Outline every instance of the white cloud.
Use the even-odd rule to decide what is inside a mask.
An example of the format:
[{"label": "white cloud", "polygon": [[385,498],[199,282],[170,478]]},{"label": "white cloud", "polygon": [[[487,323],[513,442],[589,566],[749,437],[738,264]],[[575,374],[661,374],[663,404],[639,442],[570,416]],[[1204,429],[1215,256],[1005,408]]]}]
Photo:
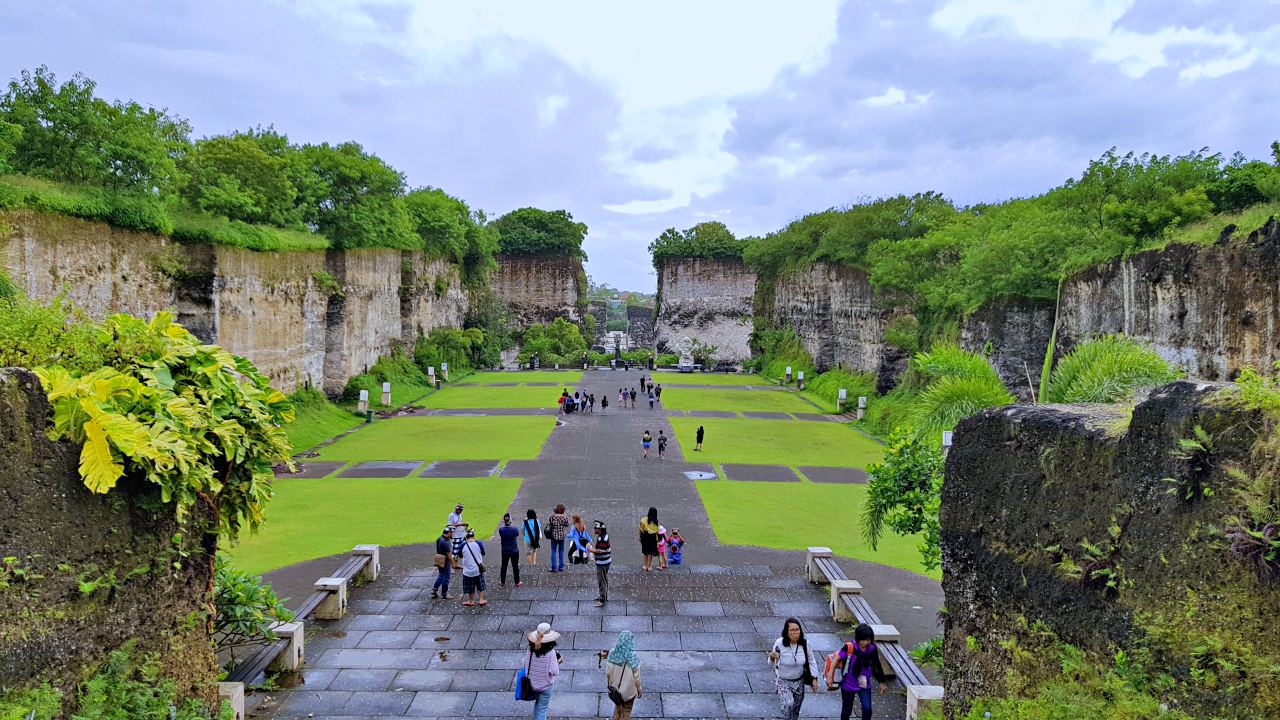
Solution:
[{"label": "white cloud", "polygon": [[[620,120],[608,158],[614,171],[626,178],[669,193],[669,200],[622,203],[608,208],[618,212],[653,212],[687,205],[693,198],[717,191],[736,161],[719,147],[731,126],[728,102],[733,97],[765,90],[786,67],[807,73],[822,67],[836,38],[837,11],[842,0],[810,0],[792,5],[763,0],[658,0],[646,3],[605,3],[594,0],[569,0],[552,4],[512,0],[487,0],[481,3],[426,2],[379,0],[382,6],[394,5],[409,12],[402,36],[389,37],[367,13],[368,3],[361,0],[315,0],[298,5],[301,9],[334,17],[342,26],[337,32],[353,33],[364,40],[388,44],[415,59],[424,74],[468,72],[475,66],[491,72],[519,62],[519,47],[551,53],[577,71],[605,85],[620,102]],[[634,163],[628,153],[656,135],[679,156],[652,163]],[[693,143],[672,141],[683,129],[667,119],[672,110],[679,110],[680,122],[694,124]]]},{"label": "white cloud", "polygon": [[895,86],[890,86],[887,90],[879,95],[864,98],[860,103],[869,107],[888,107],[906,104],[924,104],[932,97],[932,93],[920,94],[910,94]]},{"label": "white cloud", "polygon": [[554,94],[545,97],[540,100],[538,104],[538,120],[543,125],[549,125],[553,123],[561,111],[568,105],[569,99],[566,95]]},{"label": "white cloud", "polygon": [[[1058,0],[1042,3],[1019,0],[951,0],[930,17],[934,28],[956,37],[972,34],[1019,37],[1030,41],[1054,44],[1078,44],[1092,48],[1093,60],[1116,65],[1128,77],[1139,78],[1156,69],[1173,66],[1185,81],[1216,77],[1245,69],[1260,60],[1280,64],[1280,53],[1268,54],[1261,49],[1270,47],[1279,25],[1243,32],[1167,26],[1151,32],[1135,32],[1122,27],[1123,16],[1134,6],[1134,0]],[[1172,58],[1170,50],[1190,50]]]}]

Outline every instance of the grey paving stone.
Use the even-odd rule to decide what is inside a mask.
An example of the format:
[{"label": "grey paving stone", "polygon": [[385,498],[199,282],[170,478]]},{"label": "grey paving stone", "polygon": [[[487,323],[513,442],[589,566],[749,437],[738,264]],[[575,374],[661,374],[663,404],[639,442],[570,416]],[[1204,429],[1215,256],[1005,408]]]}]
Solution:
[{"label": "grey paving stone", "polygon": [[430,615],[412,615],[404,617],[395,629],[400,630],[437,631],[447,629],[453,620],[453,615],[432,614]]},{"label": "grey paving stone", "polygon": [[403,619],[403,615],[370,615],[358,615],[351,617],[346,626],[347,630],[360,630],[364,631],[377,630],[395,630]]},{"label": "grey paving stone", "polygon": [[824,617],[829,615],[829,606],[827,602],[809,601],[791,601],[787,602],[770,602],[769,604],[773,615],[778,618],[795,617],[801,618]]},{"label": "grey paving stone", "polygon": [[397,715],[403,715],[413,701],[416,693],[410,692],[396,692],[392,691],[382,692],[359,691],[352,693],[352,698],[343,706],[343,712],[354,715],[370,715],[374,716]]},{"label": "grey paving stone", "polygon": [[[538,461],[522,460],[510,460],[500,472],[501,477],[513,477],[522,478],[534,471],[539,467]],[[542,543],[544,552],[549,554],[550,550],[550,541],[543,538]],[[541,511],[539,511],[540,520],[545,521],[545,517]]]},{"label": "grey paving stone", "polygon": [[279,714],[285,715],[292,714],[341,714],[345,705],[352,696],[352,691],[308,690],[299,690],[291,693],[275,711]]},{"label": "grey paving stone", "polygon": [[721,468],[727,480],[736,481],[769,482],[799,482],[799,477],[789,467],[776,465],[726,464],[722,464]]},{"label": "grey paving stone", "polygon": [[678,601],[674,603],[676,614],[683,616],[716,617],[720,617],[724,615],[723,609],[719,601],[682,602]]},{"label": "grey paving stone", "polygon": [[864,470],[856,468],[832,467],[802,466],[798,469],[810,480],[817,483],[865,484],[868,480],[868,476]]},{"label": "grey paving stone", "polygon": [[282,466],[276,466],[274,476],[278,479],[309,479],[325,477],[345,465],[346,461],[304,461],[297,464],[299,472],[290,473]]},{"label": "grey paving stone", "polygon": [[661,696],[664,715],[668,717],[680,717],[719,718],[725,716],[726,710],[720,695],[716,694],[677,692],[662,692]]},{"label": "grey paving stone", "polygon": [[711,653],[696,651],[641,651],[640,655],[647,668],[654,670],[693,672],[711,669],[715,667],[711,659]]},{"label": "grey paving stone", "polygon": [[655,670],[643,666],[642,671],[642,682],[646,692],[691,692],[690,673],[685,671],[671,671]]},{"label": "grey paving stone", "polygon": [[658,631],[681,632],[701,632],[705,630],[704,623],[708,618],[675,616],[658,616],[652,617],[653,629]]},{"label": "grey paving stone", "polygon": [[414,642],[418,635],[416,631],[397,631],[367,631],[356,647],[361,648],[408,648],[414,645]]},{"label": "grey paving stone", "polygon": [[628,630],[636,633],[653,631],[653,618],[649,616],[637,616],[625,615],[623,616],[606,616],[602,618],[602,629],[607,632],[618,632],[624,630]]},{"label": "grey paving stone", "polygon": [[455,675],[455,671],[431,670],[400,670],[391,683],[391,687],[409,691],[443,691],[448,689]]},{"label": "grey paving stone", "polygon": [[796,420],[819,422],[829,422],[833,421],[831,417],[827,415],[819,413],[808,413],[796,412],[791,414]]},{"label": "grey paving stone", "polygon": [[[830,692],[821,689],[819,693],[807,692],[801,708],[801,717],[811,717],[826,718],[839,717],[841,706],[840,692]],[[854,703],[855,712],[860,714],[860,704]],[[874,714],[873,717],[883,717]]]},{"label": "grey paving stone", "polygon": [[743,417],[751,419],[786,420],[791,420],[792,418],[789,414],[784,412],[762,411],[742,411]]},{"label": "grey paving stone", "polygon": [[393,680],[397,671],[390,669],[342,669],[330,683],[328,689],[332,690],[379,691],[387,689]]},{"label": "grey paving stone", "polygon": [[626,604],[626,615],[647,615],[656,617],[663,616],[672,616],[676,615],[675,603],[671,601],[628,601]]},{"label": "grey paving stone", "polygon": [[551,621],[553,628],[561,632],[571,632],[578,631],[597,632],[601,630],[603,617],[597,616],[563,615],[558,613]]},{"label": "grey paving stone", "polygon": [[354,465],[338,474],[338,478],[403,478],[409,475],[421,465],[423,461],[369,461]]},{"label": "grey paving stone", "polygon": [[[522,632],[512,632],[472,631],[466,645],[466,649],[480,649],[484,650],[503,649],[519,649],[528,644]],[[567,644],[562,639],[561,644]]]},{"label": "grey paving stone", "polygon": [[774,693],[776,690],[776,674],[770,669],[761,669],[759,670],[750,670],[745,673],[748,679],[753,693]]},{"label": "grey paving stone", "polygon": [[482,478],[495,475],[499,464],[499,460],[483,460],[479,461],[436,461],[431,463],[420,473],[418,477],[431,478]]},{"label": "grey paving stone", "polygon": [[[602,700],[597,693],[582,693],[566,692],[556,686],[553,691],[548,710],[548,717],[563,717],[567,718],[588,717],[599,717],[598,709]],[[529,703],[520,703],[511,699],[512,704],[526,705]],[[609,712],[612,712],[612,706],[609,702]]]},{"label": "grey paving stone", "polygon": [[[470,614],[456,615],[449,626],[449,630],[486,631],[498,631],[501,627],[502,615],[479,614],[474,611]],[[473,610],[469,607],[464,610]],[[483,610],[479,612],[487,612]]]},{"label": "grey paving stone", "polygon": [[308,690],[322,690],[329,689],[329,685],[338,674],[340,670],[329,668],[314,668],[304,667],[301,672],[303,687]]},{"label": "grey paving stone", "polygon": [[667,650],[676,651],[684,649],[681,644],[679,633],[671,632],[650,632],[637,634],[635,638],[635,649],[640,650]]},{"label": "grey paving stone", "polygon": [[723,702],[726,717],[777,717],[779,712],[779,702],[776,694],[769,695],[750,693],[725,693],[720,696]]},{"label": "grey paving stone", "polygon": [[504,692],[479,692],[475,694],[474,702],[471,708],[471,717],[484,716],[506,717],[527,716],[531,714],[531,703],[514,700],[513,694]]},{"label": "grey paving stone", "polygon": [[[493,650],[490,654],[484,670],[508,670],[513,671],[526,665],[527,653],[523,650]],[[562,672],[573,668],[562,666]]]},{"label": "grey paving stone", "polygon": [[610,649],[616,640],[618,634],[610,632],[577,632],[572,635],[574,635],[572,648],[575,650],[592,652]]},{"label": "grey paving stone", "polygon": [[319,650],[335,648],[355,648],[363,638],[365,631],[349,631],[336,631],[323,635],[318,633],[306,636],[305,641],[307,649],[312,652]]},{"label": "grey paving stone", "polygon": [[445,692],[426,691],[416,693],[406,714],[410,716],[433,716],[447,718],[470,717],[476,698],[476,693],[468,692]]},{"label": "grey paving stone", "polygon": [[[667,717],[664,712],[661,694],[648,690],[643,696],[634,701],[632,712],[632,718],[644,718]],[[615,705],[605,696],[600,698],[599,703],[601,714],[612,713]]]},{"label": "grey paving stone", "polygon": [[734,648],[734,633],[727,633],[679,632],[681,649],[693,651],[708,651]]},{"label": "grey paving stone", "polygon": [[[485,667],[489,657],[489,650],[478,650],[465,649],[461,650],[444,650],[427,653],[430,657],[429,669],[447,670],[452,669],[481,669]],[[425,663],[414,667],[428,667]],[[419,651],[401,651],[405,652],[421,652]]]},{"label": "grey paving stone", "polygon": [[414,649],[436,650],[445,649],[461,649],[466,647],[471,635],[470,631],[439,631],[429,630],[417,632],[414,640],[410,646]]},{"label": "grey paving stone", "polygon": [[483,691],[504,692],[513,690],[514,676],[514,671],[504,671],[500,670],[488,671],[458,671],[451,671],[453,678],[449,690],[454,691]]},{"label": "grey paving stone", "polygon": [[692,691],[696,693],[714,693],[733,692],[748,693],[752,691],[745,672],[741,670],[716,670],[691,673],[690,680]]},{"label": "grey paving stone", "polygon": [[764,616],[769,614],[770,610],[766,603],[760,602],[734,601],[722,601],[721,606],[726,616]]},{"label": "grey paving stone", "polygon": [[755,627],[752,618],[744,617],[729,617],[711,618],[703,618],[703,631],[711,632],[749,633],[753,631]]}]

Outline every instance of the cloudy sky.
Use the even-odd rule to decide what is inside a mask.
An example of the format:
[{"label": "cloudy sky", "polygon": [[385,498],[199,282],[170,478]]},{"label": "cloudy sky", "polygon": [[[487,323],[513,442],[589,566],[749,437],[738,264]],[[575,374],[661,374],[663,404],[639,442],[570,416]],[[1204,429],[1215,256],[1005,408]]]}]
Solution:
[{"label": "cloudy sky", "polygon": [[409,184],[438,186],[495,215],[527,205],[567,209],[590,226],[588,271],[596,281],[627,289],[652,289],[656,281],[644,246],[664,229],[717,218],[741,236],[771,232],[803,214],[871,197],[936,189],[963,203],[1038,193],[1072,176],[1109,147],[1176,154],[1202,148],[1262,158],[1280,134],[1280,0],[1154,2],[1150,0],[904,0],[900,2],[708,0],[609,2],[601,0],[221,0],[197,3],[178,0],[3,0],[0,4],[0,68],[5,76],[44,63],[62,77],[81,70],[99,82],[100,94],[166,107],[192,121],[198,136],[271,123],[298,142],[356,140],[407,174]]}]

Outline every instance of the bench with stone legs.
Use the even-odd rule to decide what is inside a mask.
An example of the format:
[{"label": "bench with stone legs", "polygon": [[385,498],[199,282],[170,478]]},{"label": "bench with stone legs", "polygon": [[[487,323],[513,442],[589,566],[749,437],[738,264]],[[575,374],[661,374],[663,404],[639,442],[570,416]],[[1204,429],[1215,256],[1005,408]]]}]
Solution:
[{"label": "bench with stone legs", "polygon": [[907,720],[915,720],[922,708],[932,703],[941,703],[943,688],[932,684],[911,658],[907,650],[902,646],[900,633],[895,626],[884,623],[861,594],[862,586],[855,580],[849,579],[834,559],[831,549],[824,547],[809,547],[806,556],[806,576],[811,583],[830,586],[830,605],[833,621],[852,623],[864,623],[872,627],[880,653],[882,668],[887,676],[894,677],[904,685],[907,695]]},{"label": "bench with stone legs", "polygon": [[358,578],[365,581],[376,580],[380,569],[380,545],[356,545],[350,556],[333,575],[317,579],[314,591],[297,610],[293,622],[275,622],[271,628],[277,639],[264,645],[232,670],[220,687],[220,694],[231,703],[238,720],[244,718],[244,685],[267,671],[297,671],[304,662],[304,639],[303,620],[313,615],[319,619],[338,620],[346,613],[349,582]]}]

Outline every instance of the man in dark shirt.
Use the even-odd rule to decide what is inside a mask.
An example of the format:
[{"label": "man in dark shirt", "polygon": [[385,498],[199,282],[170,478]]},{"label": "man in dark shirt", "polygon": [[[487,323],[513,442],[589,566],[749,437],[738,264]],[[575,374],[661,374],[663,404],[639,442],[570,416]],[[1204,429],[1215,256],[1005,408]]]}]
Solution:
[{"label": "man in dark shirt", "polygon": [[437,564],[438,576],[432,588],[431,598],[443,597],[443,599],[453,599],[448,593],[448,587],[451,575],[452,555],[452,526],[446,526],[435,542],[435,553],[444,557],[443,565]]},{"label": "man in dark shirt", "polygon": [[519,560],[519,546],[518,541],[520,529],[512,525],[511,515],[508,513],[503,516],[503,524],[498,531],[500,542],[501,557],[500,578],[500,586],[505,586],[508,565],[511,566],[516,587],[521,587],[525,584],[520,581]]},{"label": "man in dark shirt", "polygon": [[599,592],[599,596],[596,600],[595,607],[602,607],[608,600],[608,572],[611,566],[611,545],[605,524],[600,521],[595,521],[594,525],[596,536],[595,542],[588,546],[588,552],[595,558]]}]

